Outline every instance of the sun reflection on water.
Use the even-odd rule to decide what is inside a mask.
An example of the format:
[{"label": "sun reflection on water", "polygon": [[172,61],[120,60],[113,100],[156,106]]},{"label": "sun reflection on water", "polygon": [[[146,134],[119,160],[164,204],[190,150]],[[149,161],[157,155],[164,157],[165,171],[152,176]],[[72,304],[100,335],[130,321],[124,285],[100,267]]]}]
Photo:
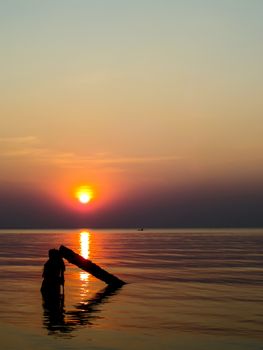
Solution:
[{"label": "sun reflection on water", "polygon": [[80,240],[81,256],[82,256],[86,259],[88,259],[90,255],[90,233],[85,231],[82,231],[80,234]]},{"label": "sun reflection on water", "polygon": [[[84,257],[85,259],[89,259],[90,255],[90,233],[86,231],[82,231],[81,233],[80,231],[79,243],[80,241],[80,255]],[[83,283],[82,284],[82,290],[86,292],[87,290],[87,283],[90,277],[90,274],[86,272],[82,271],[80,271],[80,279]]]}]

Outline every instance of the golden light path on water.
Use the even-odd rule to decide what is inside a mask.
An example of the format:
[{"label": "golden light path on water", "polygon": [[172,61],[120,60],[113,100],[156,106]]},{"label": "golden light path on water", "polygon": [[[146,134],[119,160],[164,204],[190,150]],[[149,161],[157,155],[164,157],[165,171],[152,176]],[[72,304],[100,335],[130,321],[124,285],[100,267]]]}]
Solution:
[{"label": "golden light path on water", "polygon": [[[83,232],[80,232],[79,240],[80,246],[80,255],[84,257],[85,259],[89,259],[90,253],[90,233],[86,231],[81,231]],[[90,274],[86,272],[82,271],[80,271],[80,280],[82,281],[81,290],[81,294],[82,296],[86,295],[87,292],[89,288],[88,287],[88,283],[90,276]]]}]

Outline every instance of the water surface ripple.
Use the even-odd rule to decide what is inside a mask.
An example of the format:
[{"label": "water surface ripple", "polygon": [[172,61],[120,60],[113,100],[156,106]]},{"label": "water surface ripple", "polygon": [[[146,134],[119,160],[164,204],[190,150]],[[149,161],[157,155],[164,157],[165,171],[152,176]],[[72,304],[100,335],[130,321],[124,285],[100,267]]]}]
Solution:
[{"label": "water surface ripple", "polygon": [[[71,339],[78,339],[79,349],[88,329],[91,338],[97,349],[109,349],[96,338],[96,332],[101,331],[113,349],[141,349],[139,339],[153,349],[174,349],[176,344],[185,335],[191,334],[194,343],[188,343],[188,349],[198,348],[197,337],[212,337],[216,342],[225,341],[224,348],[244,348],[259,349],[257,342],[262,342],[263,314],[263,230],[149,230],[139,232],[132,230],[96,230],[84,231],[78,230],[58,231],[54,230],[38,231],[0,231],[0,293],[2,302],[0,306],[0,323],[22,329],[30,329],[40,336],[49,336],[63,338],[65,342]],[[41,282],[42,267],[47,258],[47,253],[50,248],[57,248],[62,244],[87,257],[97,264],[128,282],[123,288],[116,290],[107,287],[101,282],[73,265],[66,263],[66,280],[64,300],[53,309],[43,301],[39,290]],[[136,345],[127,345],[127,339],[132,336]],[[113,337],[118,333],[118,341]]]}]

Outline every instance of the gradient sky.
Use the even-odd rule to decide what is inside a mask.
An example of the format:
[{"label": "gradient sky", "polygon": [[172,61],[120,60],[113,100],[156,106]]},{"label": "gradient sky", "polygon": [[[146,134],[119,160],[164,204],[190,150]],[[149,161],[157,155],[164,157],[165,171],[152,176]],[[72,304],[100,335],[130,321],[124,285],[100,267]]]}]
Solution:
[{"label": "gradient sky", "polygon": [[[263,67],[263,1],[259,0],[147,0],[95,0],[12,1],[0,1],[0,64],[1,68],[0,93],[0,227],[136,226],[263,226]],[[92,203],[85,208],[77,203],[72,192],[81,183],[94,187],[95,197]]]}]

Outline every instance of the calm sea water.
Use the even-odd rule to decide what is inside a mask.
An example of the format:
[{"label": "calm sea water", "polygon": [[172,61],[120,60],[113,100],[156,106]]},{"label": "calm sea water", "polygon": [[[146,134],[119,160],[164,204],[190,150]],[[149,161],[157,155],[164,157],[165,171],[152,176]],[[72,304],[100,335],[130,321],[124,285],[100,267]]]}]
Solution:
[{"label": "calm sea water", "polygon": [[[126,349],[187,349],[263,349],[263,230],[149,230],[140,232],[133,230],[97,230],[83,231],[79,230],[63,231],[52,230],[40,231],[0,231],[0,290],[1,302],[0,307],[1,345],[3,349],[91,349],[101,350]],[[64,304],[62,308],[50,309],[43,302],[40,291],[42,269],[50,248],[57,248],[62,244],[70,248],[129,283],[116,291],[108,291],[102,282],[73,265],[66,263]]]}]

